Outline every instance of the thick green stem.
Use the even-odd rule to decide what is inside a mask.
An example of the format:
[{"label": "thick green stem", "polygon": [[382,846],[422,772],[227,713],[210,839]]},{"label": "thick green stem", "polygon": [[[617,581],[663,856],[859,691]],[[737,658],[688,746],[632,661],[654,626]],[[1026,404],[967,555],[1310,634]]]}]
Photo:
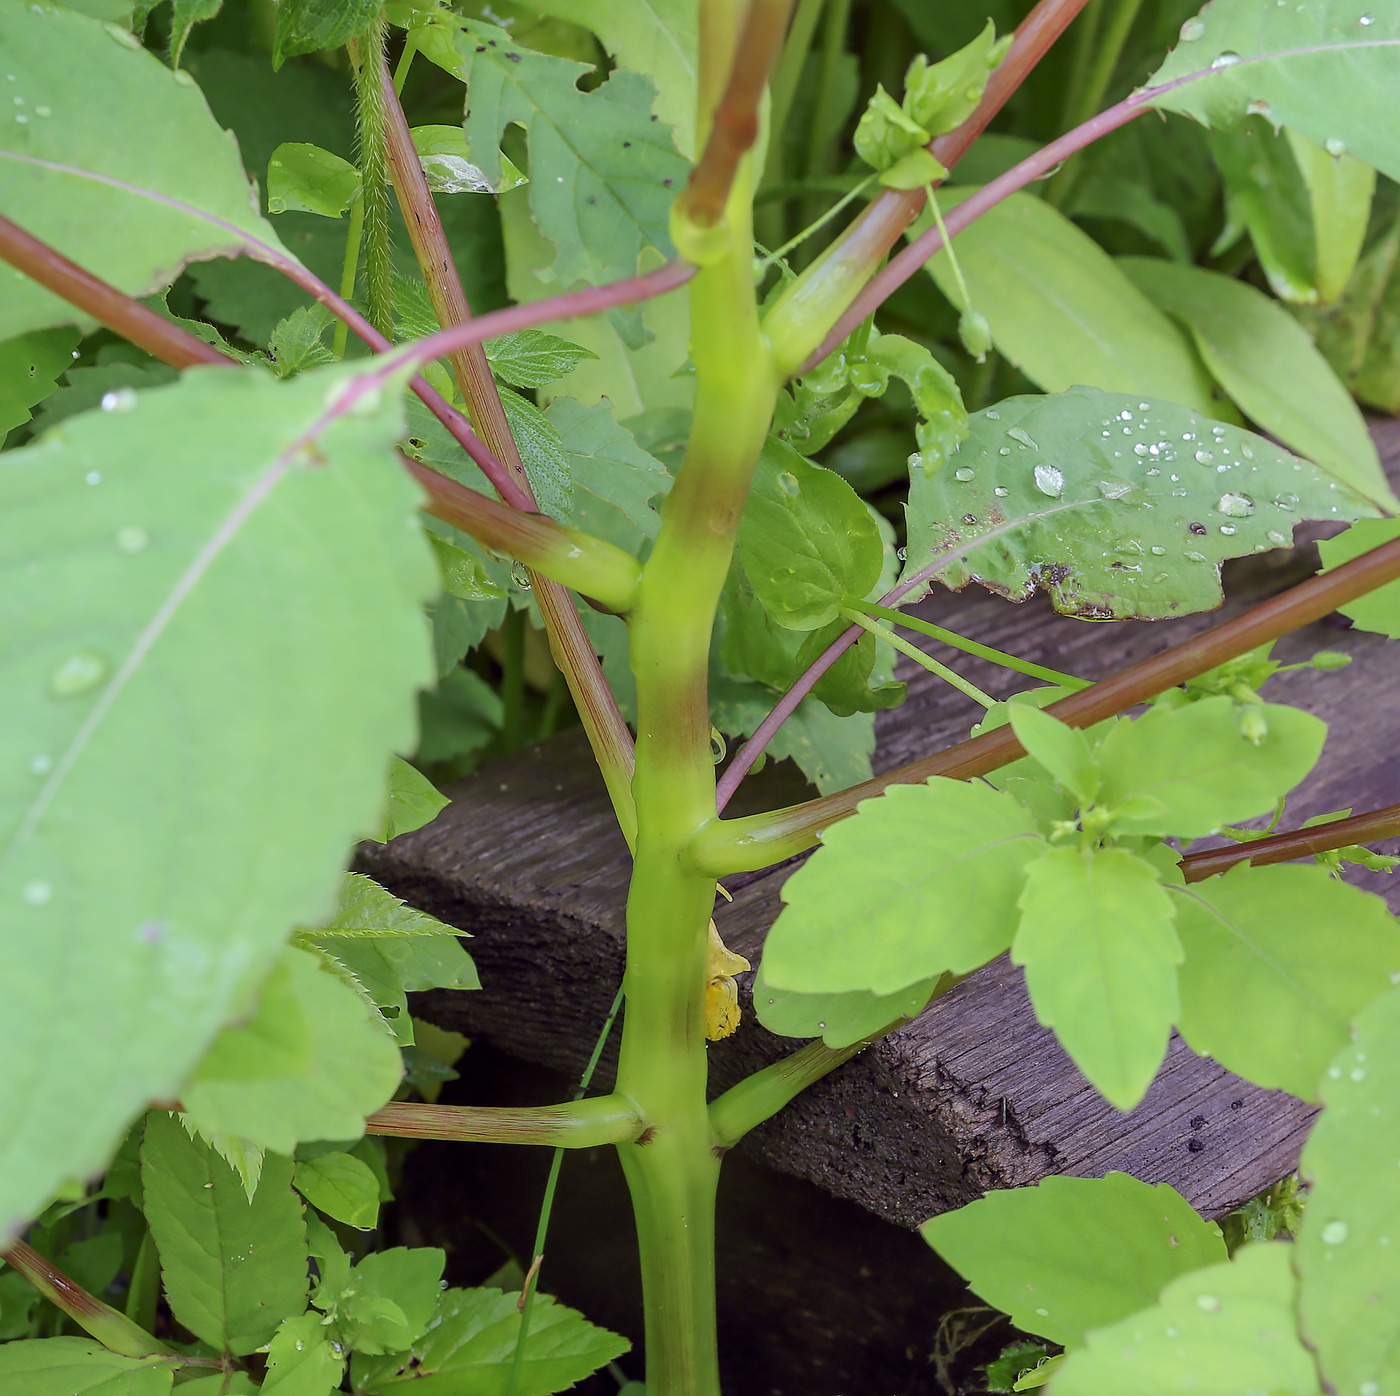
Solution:
[{"label": "thick green stem", "polygon": [[393,301],[388,217],[390,188],[390,175],[386,144],[385,105],[378,75],[383,62],[385,25],[378,20],[370,33],[356,43],[353,56],[357,61],[357,114],[363,217],[363,237],[368,293],[368,319],[385,337],[393,337]]},{"label": "thick green stem", "polygon": [[449,1106],[445,1105],[393,1102],[372,1113],[366,1120],[367,1133],[421,1139],[447,1139],[474,1142],[529,1144],[563,1148],[589,1148],[634,1139],[642,1133],[646,1125],[630,1102],[617,1093],[604,1097],[596,1097],[553,1106],[509,1108]]}]

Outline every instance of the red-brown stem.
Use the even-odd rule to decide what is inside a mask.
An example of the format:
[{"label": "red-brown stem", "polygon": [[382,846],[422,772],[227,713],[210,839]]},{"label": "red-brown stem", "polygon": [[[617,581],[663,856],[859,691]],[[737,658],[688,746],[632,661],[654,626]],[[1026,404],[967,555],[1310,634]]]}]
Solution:
[{"label": "red-brown stem", "polygon": [[542,1107],[462,1107],[433,1104],[391,1102],[366,1118],[367,1133],[411,1138],[538,1145],[548,1147],[581,1148],[632,1141],[644,1131],[645,1123],[631,1104],[620,1096],[607,1096]]},{"label": "red-brown stem", "polygon": [[[1204,633],[1152,656],[1049,706],[1047,711],[1071,726],[1086,727],[1124,711],[1196,675],[1322,618],[1338,607],[1400,577],[1400,539],[1367,552],[1329,573],[1313,578]],[[966,779],[987,774],[1026,754],[1008,725],[969,740],[841,792],[773,812],[714,824],[697,839],[693,855],[700,869],[717,876],[764,868],[813,846],[824,828],[853,813],[860,801],[880,794],[892,785],[921,782],[935,776]]]},{"label": "red-brown stem", "polygon": [[1245,862],[1258,866],[1286,862],[1349,846],[1368,843],[1400,835],[1400,803],[1366,813],[1239,844],[1188,854],[1179,861],[1187,883],[1204,880]]},{"label": "red-brown stem", "polygon": [[712,227],[721,219],[740,160],[757,138],[759,108],[769,75],[780,53],[794,0],[752,0],[736,47],[734,61],[722,99],[715,111],[711,131],[702,155],[678,204],[677,213],[700,228]]}]

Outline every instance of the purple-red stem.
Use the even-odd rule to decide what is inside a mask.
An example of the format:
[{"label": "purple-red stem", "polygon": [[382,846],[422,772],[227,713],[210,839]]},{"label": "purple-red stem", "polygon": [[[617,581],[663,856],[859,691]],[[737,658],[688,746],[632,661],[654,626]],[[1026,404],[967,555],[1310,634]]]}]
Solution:
[{"label": "purple-red stem", "polygon": [[1179,861],[1187,883],[1201,881],[1245,862],[1258,866],[1281,863],[1354,845],[1368,843],[1400,835],[1400,803],[1362,814],[1243,843],[1188,854]]}]

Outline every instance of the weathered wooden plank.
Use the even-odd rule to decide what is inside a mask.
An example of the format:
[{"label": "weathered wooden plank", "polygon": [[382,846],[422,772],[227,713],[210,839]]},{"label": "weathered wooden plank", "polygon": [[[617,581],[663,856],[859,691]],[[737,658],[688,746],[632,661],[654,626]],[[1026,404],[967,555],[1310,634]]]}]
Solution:
[{"label": "weathered wooden plank", "polygon": [[[1096,1177],[1113,1168],[1175,1186],[1200,1210],[1219,1215],[1292,1167],[1311,1117],[1308,1107],[1280,1093],[1261,1091],[1173,1041],[1167,1061],[1142,1104],[1126,1116],[1101,1100],[1033,1016],[1018,972],[1004,958],[977,974],[910,1024],[814,1088],[740,1146],[759,1158],[908,1227],[991,1188],[1026,1184],[1054,1172]],[[486,768],[450,791],[454,802],[429,828],[364,853],[361,865],[400,895],[468,932],[485,987],[479,994],[435,994],[423,1010],[436,1021],[493,1041],[525,1059],[574,1072],[586,1057],[620,978],[628,855],[614,827],[591,756],[575,732]],[[1400,706],[1384,700],[1400,679],[1400,648],[1328,619],[1282,641],[1276,653],[1291,662],[1324,647],[1353,654],[1351,667],[1328,673],[1304,670],[1275,678],[1268,696],[1313,710],[1333,726],[1321,765],[1290,804],[1287,825],[1342,807],[1371,808],[1400,799]],[[1310,544],[1232,566],[1225,611],[1169,623],[1093,624],[1057,617],[1041,598],[1016,607],[977,591],[930,596],[917,612],[985,642],[1093,678],[1184,638],[1306,575],[1316,564]],[[876,769],[888,769],[962,738],[978,713],[970,702],[911,664],[907,704],[879,717]],[[756,962],[790,865],[732,879],[733,904],[716,912],[729,945]],[[716,1090],[792,1047],[759,1028],[749,1011],[738,1035],[710,1049]],[[790,771],[780,767],[747,784],[743,798],[751,809],[801,798]],[[998,697],[1024,686],[1024,680],[960,655],[957,667]],[[1384,423],[1376,432],[1388,462],[1400,463],[1400,423]],[[1356,879],[1400,901],[1383,874],[1362,874]]]}]

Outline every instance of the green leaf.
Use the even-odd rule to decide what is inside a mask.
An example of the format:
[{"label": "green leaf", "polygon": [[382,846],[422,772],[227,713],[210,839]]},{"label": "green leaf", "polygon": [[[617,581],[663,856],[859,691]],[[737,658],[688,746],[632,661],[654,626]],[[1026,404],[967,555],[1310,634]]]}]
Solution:
[{"label": "green leaf", "polygon": [[916,439],[923,473],[932,475],[969,435],[968,415],[957,383],[926,347],[899,335],[872,336],[863,356],[851,359],[846,366],[849,378],[861,396],[883,396],[891,376],[900,378],[908,387],[917,412]]},{"label": "green leaf", "polygon": [[[282,963],[311,1036],[315,1059],[308,1070],[274,1076],[259,1074],[252,1067],[239,1076],[235,1046],[222,1058],[220,1075],[207,1077],[201,1067],[182,1092],[181,1101],[190,1118],[207,1132],[223,1131],[264,1148],[290,1154],[300,1140],[357,1139],[363,1132],[365,1117],[390,1099],[403,1073],[399,1055],[382,1022],[360,994],[318,965],[315,955],[290,947],[284,951]],[[247,1033],[247,1029],[226,1030],[225,1037]]]},{"label": "green leaf", "polygon": [[[876,89],[858,123],[853,136],[853,143],[857,156],[878,171],[889,170],[900,164],[905,158],[922,150],[931,140],[931,133],[918,123],[880,84]],[[947,173],[941,167],[916,182],[913,187],[940,179]],[[894,187],[911,187],[900,183]]]},{"label": "green leaf", "polygon": [[934,136],[949,133],[964,122],[976,108],[985,89],[990,71],[999,64],[1009,46],[1010,36],[997,41],[994,22],[990,19],[975,38],[940,62],[930,64],[922,54],[916,56],[906,74],[905,109]]},{"label": "green leaf", "polygon": [[171,68],[178,69],[184,48],[195,25],[216,17],[222,6],[222,0],[173,0],[171,21],[170,56]]},{"label": "green leaf", "polygon": [[80,338],[73,329],[56,328],[31,332],[0,343],[0,442],[11,429],[30,421],[30,409],[54,391],[58,378],[72,366],[74,349]]},{"label": "green leaf", "polygon": [[507,125],[522,124],[530,150],[529,207],[538,229],[557,249],[547,275],[564,287],[583,281],[596,284],[635,274],[643,249],[652,248],[669,257],[672,250],[667,224],[670,201],[686,180],[687,166],[672,143],[670,129],[650,116],[655,89],[650,79],[624,68],[616,69],[605,83],[583,93],[576,82],[591,66],[523,49],[503,30],[476,21],[453,21],[453,38],[461,60],[458,73],[468,84],[471,99],[464,130],[477,162],[494,184],[501,178],[498,144]]},{"label": "green leaf", "polygon": [[845,598],[865,599],[879,579],[884,553],[879,531],[864,503],[843,478],[804,458],[782,440],[770,437],[764,446],[738,532],[738,555],[757,597],[777,624],[796,630],[816,630],[835,619]]},{"label": "green leaf", "polygon": [[1202,1219],[1170,1185],[1151,1186],[1119,1171],[1100,1179],[1051,1177],[1033,1186],[991,1192],[978,1201],[932,1218],[920,1228],[926,1241],[967,1280],[974,1294],[1008,1314],[1017,1328],[1074,1348],[1084,1344],[1088,1331],[1111,1324],[1151,1304],[1164,1284],[1227,1257],[1218,1226]]},{"label": "green leaf", "polygon": [[444,592],[449,596],[469,601],[485,601],[504,598],[509,594],[490,580],[480,559],[435,533],[429,532],[428,539],[437,557],[442,573]]},{"label": "green leaf", "polygon": [[380,0],[281,0],[277,7],[273,57],[274,68],[279,68],[289,56],[339,47],[349,40],[368,33],[380,9]]},{"label": "green leaf", "polygon": [[821,1038],[828,1047],[838,1050],[887,1027],[901,1018],[910,1019],[918,1016],[934,996],[942,979],[936,978],[920,981],[897,993],[885,996],[859,990],[826,994],[803,994],[768,984],[761,966],[753,986],[753,1005],[759,1021],[772,1032],[784,1037]]},{"label": "green leaf", "polygon": [[1025,967],[1027,985],[1038,1021],[1051,1028],[1077,1066],[1102,1095],[1122,1111],[1136,1107],[1163,1061],[1171,1026],[1178,1016],[1177,966],[1183,955],[1173,924],[1174,906],[1159,883],[1156,867],[1127,850],[1060,847],[1029,863],[1019,903],[1022,914],[1012,947],[1012,962]]},{"label": "green leaf", "polygon": [[1375,170],[1348,154],[1334,155],[1295,131],[1289,131],[1289,141],[1308,188],[1315,235],[1318,297],[1324,304],[1335,300],[1343,293],[1356,266],[1365,240],[1376,181]]},{"label": "green leaf", "polygon": [[191,1138],[176,1116],[157,1109],[148,1116],[142,1149],[142,1175],[145,1213],[160,1254],[165,1293],[177,1320],[213,1347],[243,1356],[268,1342],[284,1318],[304,1311],[307,1296],[306,1233],[301,1204],[291,1189],[292,1161],[269,1154],[260,1184],[251,1201],[236,1174],[206,1143]]},{"label": "green leaf", "polygon": [[171,1390],[175,1365],[169,1357],[131,1358],[114,1353],[86,1338],[58,1337],[54,1338],[13,1341],[0,1345],[0,1380],[19,1396],[90,1396],[157,1396]]},{"label": "green leaf", "polygon": [[[846,649],[817,682],[812,691],[836,716],[843,717],[860,712],[875,712],[899,705],[906,697],[907,685],[887,681],[892,665],[879,654],[875,635],[863,631],[860,638]],[[802,673],[849,627],[843,618],[819,630],[809,632],[798,649],[791,679]],[[871,683],[878,662],[881,671],[879,683]]]},{"label": "green leaf", "polygon": [[1318,866],[1243,866],[1225,875],[1173,890],[1178,931],[1187,957],[1179,973],[1182,1006],[1179,1027],[1189,1046],[1259,1085],[1315,1102],[1324,1067],[1349,1039],[1349,1025],[1357,1012],[1387,989],[1400,968],[1400,932],[1382,899],[1334,879]]},{"label": "green leaf", "polygon": [[[415,691],[431,674],[420,606],[436,570],[415,523],[419,497],[391,450],[401,429],[394,404],[321,431],[311,455],[299,449],[351,372],[341,368],[280,383],[258,372],[190,369],[178,385],[116,400],[110,410],[75,419],[0,463],[0,575],[7,579],[0,703],[6,713],[0,819],[7,929],[0,941],[0,976],[15,992],[0,1032],[0,1056],[31,1061],[34,1069],[0,1081],[0,1216],[13,1218],[37,1208],[60,1179],[98,1171],[129,1120],[150,1100],[178,1098],[185,1077],[247,987],[265,974],[290,929],[325,914],[352,843],[378,819],[388,752],[413,743]],[[71,1108],[51,1110],[59,1089]]]},{"label": "green leaf", "polygon": [[501,158],[502,173],[499,184],[493,185],[478,166],[471,162],[471,150],[461,126],[428,125],[412,128],[412,139],[430,190],[435,193],[450,194],[467,192],[492,194],[505,192],[528,182],[527,177],[502,153]]},{"label": "green leaf", "polygon": [[340,219],[360,193],[360,171],[347,160],[314,144],[295,142],[279,144],[268,162],[268,212],[275,214],[291,211],[299,211]]},{"label": "green leaf", "polygon": [[466,668],[456,668],[434,690],[420,697],[421,737],[416,759],[431,764],[469,755],[487,745],[501,728],[504,713],[502,701],[496,691],[478,675]]},{"label": "green leaf", "polygon": [[581,362],[599,357],[590,350],[554,335],[537,329],[528,329],[489,339],[483,346],[494,373],[505,382],[519,388],[528,389],[546,387],[571,372]]},{"label": "green leaf", "polygon": [[432,1324],[442,1295],[440,1284],[446,1257],[441,1248],[397,1248],[371,1253],[359,1261],[334,1310],[347,1343],[357,1351],[372,1354],[398,1353],[407,1350]]},{"label": "green leaf", "polygon": [[569,518],[572,507],[572,480],[568,460],[557,430],[536,405],[511,389],[503,389],[500,395],[506,418],[542,512],[562,522]]},{"label": "green leaf", "polygon": [[442,1294],[438,1313],[429,1332],[414,1346],[415,1366],[376,1382],[367,1389],[367,1396],[400,1390],[401,1383],[413,1383],[405,1389],[421,1388],[422,1396],[449,1396],[465,1392],[480,1396],[546,1396],[568,1388],[624,1353],[630,1345],[625,1338],[589,1323],[581,1314],[556,1302],[550,1295],[537,1295],[532,1308],[530,1328],[519,1385],[512,1387],[511,1372],[521,1321],[516,1295],[493,1289],[451,1289]]},{"label": "green leaf", "polygon": [[1299,1307],[1304,1338],[1314,1350],[1331,1391],[1392,1391],[1400,1377],[1400,1260],[1395,1253],[1394,1221],[1400,1209],[1400,1169],[1396,1165],[1396,1103],[1400,1074],[1400,992],[1392,990],[1354,1018],[1354,1040],[1341,1049],[1322,1081],[1323,1110],[1304,1147],[1300,1167],[1310,1189],[1293,1253],[1300,1284]]},{"label": "green leaf", "polygon": [[839,993],[860,989],[886,996],[948,971],[963,975],[996,957],[1011,943],[1024,867],[1044,849],[1030,814],[1008,796],[981,784],[934,778],[925,784],[893,787],[883,795],[860,803],[857,814],[825,830],[822,847],[786,881],[782,893],[785,904],[764,946],[765,979],[783,987],[807,993]]},{"label": "green leaf", "polygon": [[251,1011],[247,1022],[227,1026],[217,1037],[198,1068],[201,1080],[252,1080],[299,1074],[312,1069],[317,1057],[310,1027],[303,1011],[291,970],[285,963],[277,963],[263,983],[255,1010]]},{"label": "green leaf", "polygon": [[[1183,333],[1139,291],[1096,243],[1043,199],[1015,193],[957,235],[957,252],[973,306],[989,320],[997,349],[1047,392],[1059,393],[1078,385],[1181,403],[1202,412],[1212,410],[1209,383]],[[966,308],[946,250],[925,264],[942,291],[959,310]],[[970,187],[939,192],[945,212],[974,192]],[[923,215],[910,234],[931,227],[930,215]]]},{"label": "green leaf", "polygon": [[1400,178],[1400,116],[1389,99],[1396,73],[1396,46],[1400,41],[1400,12],[1386,5],[1364,6],[1357,0],[1318,0],[1300,10],[1293,4],[1265,6],[1254,0],[1216,0],[1181,28],[1181,42],[1147,83],[1152,87],[1194,74],[1203,74],[1152,99],[1153,106],[1189,115],[1208,127],[1232,128],[1254,112],[1300,132],[1332,154],[1350,154],[1395,178]]},{"label": "green leaf", "polygon": [[1372,506],[1335,478],[1258,437],[1173,405],[1082,388],[1053,396],[1011,398],[971,418],[971,435],[950,463],[930,480],[914,471],[907,510],[909,535],[906,577],[925,572],[953,590],[975,581],[1015,600],[1028,599],[1040,585],[1060,612],[1095,619],[1160,619],[1216,608],[1223,601],[1218,568],[1223,559],[1290,545],[1294,525],[1302,518],[1353,518],[1373,512]]},{"label": "green leaf", "polygon": [[361,1160],[345,1153],[331,1152],[295,1164],[293,1182],[297,1191],[319,1210],[334,1219],[359,1230],[372,1230],[376,1224],[379,1204],[379,1183],[373,1171]]},{"label": "green leaf", "polygon": [[[267,1390],[266,1384],[260,1387],[254,1385],[246,1373],[238,1372],[225,1373],[216,1371],[210,1375],[198,1378],[181,1384],[180,1390],[181,1396],[258,1396],[259,1392]],[[292,1396],[291,1392],[284,1392],[282,1396]],[[313,1396],[322,1396],[322,1392],[316,1392]]]},{"label": "green leaf", "polygon": [[1200,1269],[1167,1285],[1157,1304],[1090,1335],[1087,1348],[1067,1354],[1054,1379],[1054,1396],[1101,1396],[1107,1392],[1131,1392],[1133,1396],[1178,1396],[1182,1392],[1266,1393],[1272,1396],[1321,1396],[1313,1357],[1298,1340],[1294,1310],[1296,1286],[1290,1266],[1291,1246],[1273,1243],[1247,1246],[1232,1261]]},{"label": "green leaf", "polygon": [[323,341],[323,336],[334,320],[323,306],[318,305],[310,307],[300,307],[275,327],[269,339],[268,353],[278,378],[287,378],[311,369],[336,363],[336,356]]},{"label": "green leaf", "polygon": [[[1319,548],[1324,573],[1358,556],[1400,536],[1400,519],[1362,520],[1338,536],[1321,542]],[[1400,581],[1392,581],[1339,608],[1340,612],[1351,619],[1358,628],[1395,639],[1400,637]]]},{"label": "green leaf", "polygon": [[1032,704],[1007,704],[1006,715],[1018,739],[1029,754],[1048,771],[1062,788],[1073,794],[1085,805],[1092,803],[1098,793],[1100,778],[1094,752],[1086,735],[1078,729],[1069,727]]},{"label": "green leaf", "polygon": [[1280,798],[1300,782],[1316,763],[1326,736],[1326,724],[1311,714],[1283,705],[1264,704],[1257,707],[1268,729],[1257,745],[1241,733],[1233,700],[1222,695],[1179,707],[1157,704],[1138,720],[1117,723],[1105,737],[1097,752],[1103,780],[1100,803],[1113,808],[1138,795],[1149,795],[1167,807],[1163,811],[1123,817],[1117,826],[1125,833],[1196,838],[1272,810]]},{"label": "green leaf", "polygon": [[[427,825],[450,803],[425,776],[401,757],[391,757],[389,770],[387,806],[378,842],[384,842]],[[341,907],[346,892],[360,883],[348,880],[341,888]]]},{"label": "green leaf", "polygon": [[[143,296],[169,285],[188,261],[237,254],[253,242],[283,251],[278,237],[256,210],[234,140],[213,120],[201,94],[184,72],[172,72],[123,30],[120,38],[102,23],[61,7],[6,0],[0,7],[0,47],[8,67],[24,77],[14,88],[15,116],[0,126],[0,208],[23,211],[24,228],[128,295]],[[0,279],[0,320],[9,335],[57,324],[91,323],[65,301],[26,278],[11,274]],[[94,112],[93,93],[102,93],[100,116]]]},{"label": "green leaf", "polygon": [[259,1389],[263,1396],[328,1396],[340,1388],[345,1366],[345,1359],[333,1349],[328,1331],[318,1314],[309,1312],[286,1319],[272,1339],[267,1358],[267,1377]]},{"label": "green leaf", "polygon": [[1345,485],[1386,508],[1400,508],[1381,467],[1375,443],[1356,404],[1298,322],[1267,296],[1240,280],[1203,269],[1154,259],[1124,258],[1119,264],[1146,295],[1189,328],[1207,365],[1241,409],[1258,424]]}]

